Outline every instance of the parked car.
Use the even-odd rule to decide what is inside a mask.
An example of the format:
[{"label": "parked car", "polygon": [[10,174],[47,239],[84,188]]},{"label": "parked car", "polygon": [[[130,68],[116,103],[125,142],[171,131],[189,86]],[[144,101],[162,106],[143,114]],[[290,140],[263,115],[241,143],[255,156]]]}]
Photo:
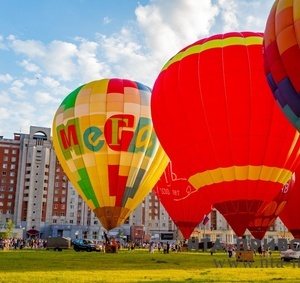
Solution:
[{"label": "parked car", "polygon": [[100,247],[93,241],[89,239],[76,239],[73,243],[74,249],[76,252],[83,251],[91,252],[94,251],[100,251]]},{"label": "parked car", "polygon": [[299,260],[300,258],[300,243],[298,242],[294,242],[294,250],[290,248],[285,251],[281,251],[280,255],[281,259],[281,260],[288,261],[295,260]]}]

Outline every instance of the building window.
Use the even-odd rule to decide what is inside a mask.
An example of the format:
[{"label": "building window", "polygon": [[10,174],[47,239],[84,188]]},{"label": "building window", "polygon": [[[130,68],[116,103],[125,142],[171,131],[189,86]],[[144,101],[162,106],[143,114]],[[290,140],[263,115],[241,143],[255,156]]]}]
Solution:
[{"label": "building window", "polygon": [[5,172],[4,170],[2,173],[3,176],[6,176],[7,174],[6,170]]},{"label": "building window", "polygon": [[9,153],[9,150],[8,149],[4,149],[4,153],[7,154]]},{"label": "building window", "polygon": [[13,195],[9,194],[8,197],[8,199],[12,199],[13,197]]},{"label": "building window", "polygon": [[2,168],[3,167],[5,169],[9,168],[8,167],[7,164],[3,164]]},{"label": "building window", "polygon": [[57,223],[57,220],[55,219],[53,219],[53,223]]},{"label": "building window", "polygon": [[12,157],[11,160],[11,162],[16,162],[16,157]]},{"label": "building window", "polygon": [[12,154],[17,154],[17,150],[13,149],[12,152]]},{"label": "building window", "polygon": [[8,161],[8,156],[4,156],[3,159],[3,161]]},{"label": "building window", "polygon": [[10,176],[13,177],[15,176],[15,172],[10,172]]}]

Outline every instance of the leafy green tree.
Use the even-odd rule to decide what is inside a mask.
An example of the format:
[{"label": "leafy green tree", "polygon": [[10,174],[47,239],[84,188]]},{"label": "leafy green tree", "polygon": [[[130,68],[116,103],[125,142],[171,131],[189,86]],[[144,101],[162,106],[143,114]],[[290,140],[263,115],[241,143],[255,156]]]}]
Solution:
[{"label": "leafy green tree", "polygon": [[11,237],[11,233],[14,227],[14,224],[12,220],[10,218],[5,224],[4,226],[5,230],[5,232],[0,232],[0,238],[4,239],[9,238]]}]

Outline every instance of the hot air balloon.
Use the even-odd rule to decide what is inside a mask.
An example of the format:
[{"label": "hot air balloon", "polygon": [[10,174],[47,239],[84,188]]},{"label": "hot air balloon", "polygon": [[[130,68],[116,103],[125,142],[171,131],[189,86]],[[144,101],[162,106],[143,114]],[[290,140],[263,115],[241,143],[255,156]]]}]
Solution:
[{"label": "hot air balloon", "polygon": [[193,187],[203,193],[205,197],[225,218],[238,236],[242,236],[252,218],[265,201],[272,201],[289,179],[299,163],[299,150],[300,141],[298,132],[293,128],[277,106],[266,81],[263,67],[262,44],[263,38],[261,33],[249,32],[234,32],[212,36],[198,41],[188,46],[179,52],[165,64],[154,84],[151,100],[152,118],[155,130],[162,146],[173,163],[188,180]]},{"label": "hot air balloon", "polygon": [[295,173],[295,181],[294,188],[289,199],[287,203],[280,214],[279,217],[293,236],[297,239],[300,239],[300,218],[299,220],[300,207],[299,203],[300,197],[300,168],[297,168],[297,169]]},{"label": "hot air balloon", "polygon": [[154,188],[155,193],[173,221],[180,231],[185,239],[188,239],[197,225],[203,220],[204,216],[210,213],[211,209],[210,205],[206,203],[203,195],[199,194],[199,191],[192,187],[192,186],[185,177],[181,175],[177,168],[170,162],[160,179],[157,183]]},{"label": "hot air balloon", "polygon": [[264,35],[264,51],[265,71],[269,85],[278,104],[286,116],[297,130],[300,131],[300,74],[300,51],[299,47],[300,41],[300,27],[299,23],[300,13],[300,5],[299,1],[276,0],[273,5],[267,20]]},{"label": "hot air balloon", "polygon": [[151,89],[143,84],[129,80],[113,78],[94,81],[81,86],[69,94],[60,105],[53,119],[53,141],[57,157],[69,179],[90,208],[95,214],[106,229],[110,230],[122,224],[131,213],[151,190],[164,171],[169,161],[158,141],[152,125],[150,106]]},{"label": "hot air balloon", "polygon": [[264,237],[267,231],[270,227],[273,224],[288,202],[292,194],[294,189],[295,177],[295,173],[294,173],[288,183],[285,185],[274,199],[274,200],[263,205],[260,209],[255,215],[254,219],[250,221],[250,222],[247,228],[251,233],[254,238],[262,240]]}]

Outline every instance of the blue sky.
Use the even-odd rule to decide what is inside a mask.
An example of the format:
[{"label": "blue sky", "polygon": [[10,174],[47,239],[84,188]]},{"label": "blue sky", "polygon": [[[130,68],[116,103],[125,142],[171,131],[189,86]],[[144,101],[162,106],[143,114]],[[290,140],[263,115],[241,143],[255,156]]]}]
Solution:
[{"label": "blue sky", "polygon": [[29,133],[29,126],[51,127],[53,117],[63,98],[80,85],[96,79],[117,77],[131,79],[145,84],[151,87],[164,63],[181,49],[197,40],[214,34],[232,31],[263,31],[273,0],[142,0],[25,0],[0,0],[0,136],[11,139],[14,133]]}]

